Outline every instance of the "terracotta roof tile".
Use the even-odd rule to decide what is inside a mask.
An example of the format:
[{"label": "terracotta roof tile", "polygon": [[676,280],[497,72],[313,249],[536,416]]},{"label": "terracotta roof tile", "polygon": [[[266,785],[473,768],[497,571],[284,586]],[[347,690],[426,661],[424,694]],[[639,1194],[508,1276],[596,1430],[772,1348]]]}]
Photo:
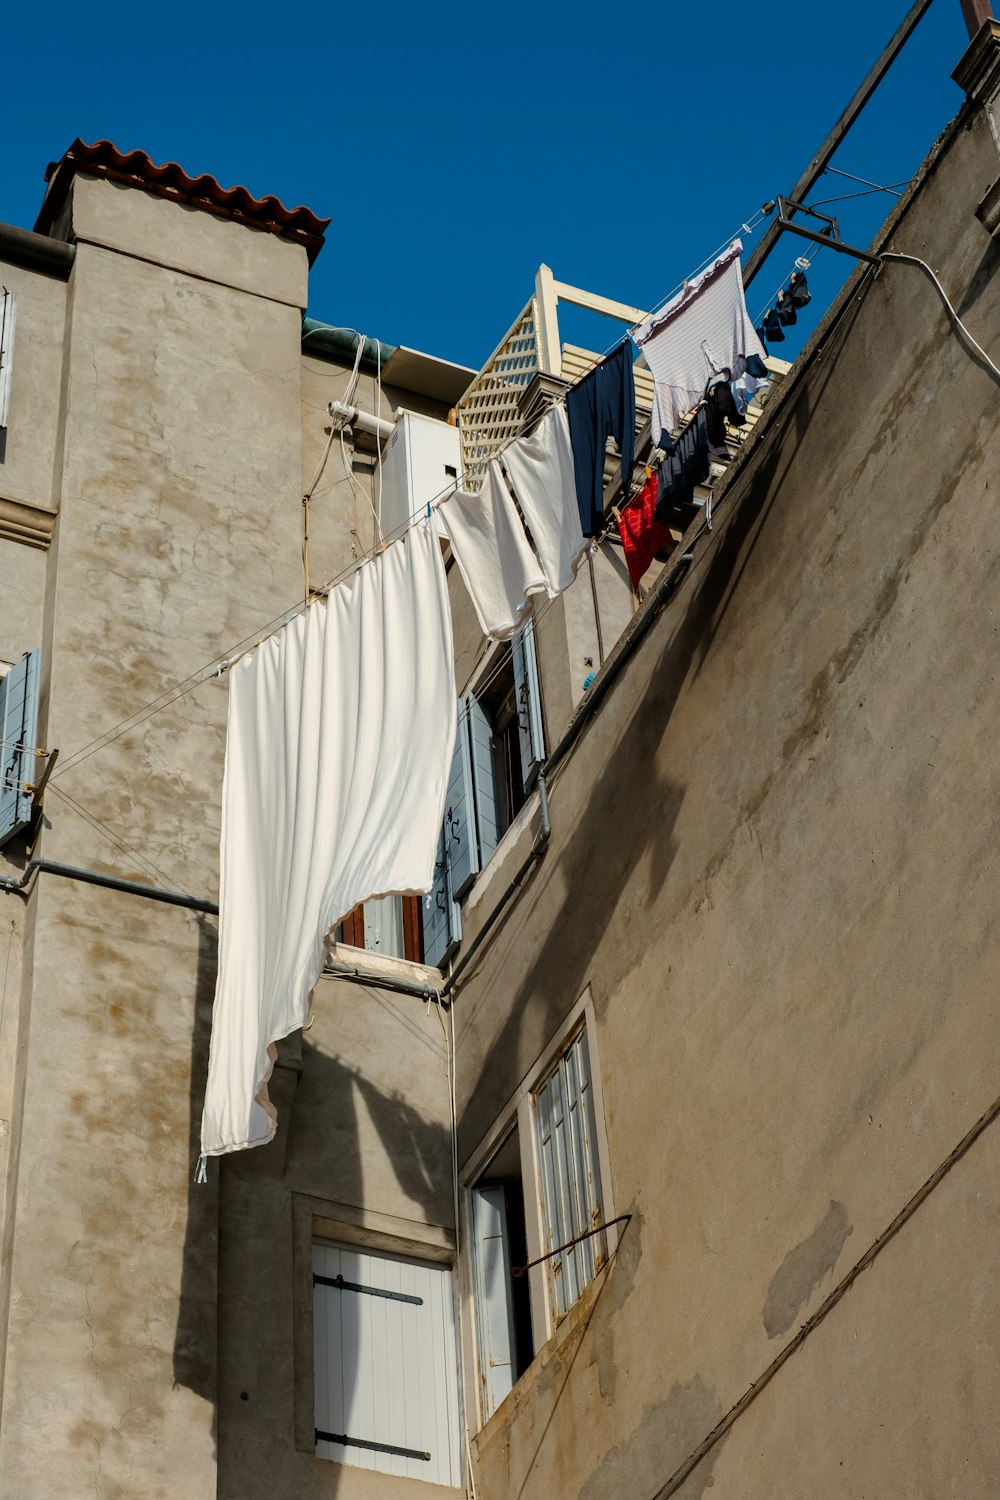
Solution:
[{"label": "terracotta roof tile", "polygon": [[35,226],[37,233],[49,234],[64,205],[72,178],[76,172],[109,178],[296,241],[305,245],[311,264],[319,253],[330,219],[321,219],[305,206],[286,208],[276,196],[254,197],[243,185],[224,189],[216,178],[206,173],[192,178],[176,162],[155,165],[144,151],[121,152],[108,140],[88,144],[77,138],[58,162],[50,164],[45,176],[48,186]]}]

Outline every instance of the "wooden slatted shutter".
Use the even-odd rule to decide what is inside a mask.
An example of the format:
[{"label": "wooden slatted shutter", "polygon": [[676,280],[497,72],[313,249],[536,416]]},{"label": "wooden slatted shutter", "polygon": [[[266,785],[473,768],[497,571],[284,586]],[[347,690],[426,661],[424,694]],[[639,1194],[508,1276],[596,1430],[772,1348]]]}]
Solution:
[{"label": "wooden slatted shutter", "polygon": [[461,1483],[458,1368],[450,1268],[355,1248],[316,1244],[313,1249],[316,1456],[386,1474],[455,1486]]},{"label": "wooden slatted shutter", "polygon": [[494,852],[499,842],[499,810],[497,804],[492,728],[489,718],[474,696],[470,695],[465,701],[470,735],[471,773],[474,795],[476,831],[478,840],[480,868],[484,867]]},{"label": "wooden slatted shutter", "polygon": [[475,817],[473,797],[472,756],[469,716],[466,706],[460,701],[458,707],[456,741],[447,791],[444,827],[446,854],[450,870],[452,893],[455,900],[459,900],[473,881],[480,868],[479,852],[475,831]]},{"label": "wooden slatted shutter", "polygon": [[450,874],[445,847],[444,827],[440,832],[434,883],[430,891],[423,899],[422,921],[424,962],[431,966],[442,966],[455,950],[461,939],[461,910],[452,895]]},{"label": "wooden slatted shutter", "polygon": [[545,755],[540,689],[534,635],[533,623],[530,619],[518,634],[513,637],[511,645],[515,688],[523,786],[526,794],[533,786]]},{"label": "wooden slatted shutter", "polygon": [[34,752],[36,747],[41,653],[35,650],[25,654],[0,683],[0,844],[4,843],[28,826],[32,815],[32,795],[25,788],[37,780],[38,760]]}]

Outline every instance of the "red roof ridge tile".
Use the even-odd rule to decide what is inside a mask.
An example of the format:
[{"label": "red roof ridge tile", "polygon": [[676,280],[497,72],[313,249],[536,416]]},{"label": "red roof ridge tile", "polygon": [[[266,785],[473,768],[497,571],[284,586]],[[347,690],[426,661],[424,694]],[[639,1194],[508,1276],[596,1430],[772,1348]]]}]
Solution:
[{"label": "red roof ridge tile", "polygon": [[225,190],[214,176],[204,173],[192,178],[176,161],[156,165],[145,151],[121,152],[111,141],[103,140],[88,144],[77,138],[58,162],[50,164],[45,176],[48,186],[35,226],[36,233],[50,234],[66,199],[71,181],[76,172],[107,177],[198,207],[220,216],[234,219],[304,244],[311,264],[319,253],[330,218],[322,219],[303,204],[289,209],[273,194],[258,199],[240,184]]}]

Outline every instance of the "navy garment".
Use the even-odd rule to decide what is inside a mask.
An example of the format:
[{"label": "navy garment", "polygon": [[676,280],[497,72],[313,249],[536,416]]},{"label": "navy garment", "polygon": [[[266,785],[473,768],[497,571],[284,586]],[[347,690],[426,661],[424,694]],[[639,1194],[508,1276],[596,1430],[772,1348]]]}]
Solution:
[{"label": "navy garment", "polygon": [[604,468],[607,436],[614,436],[620,448],[622,482],[628,488],[634,459],[635,399],[632,345],[627,339],[619,348],[568,391],[566,402],[575,471],[576,492],[583,534],[590,537],[600,531],[604,507]]},{"label": "navy garment", "polygon": [[763,361],[757,354],[751,354],[746,361],[746,373],[758,380],[765,380],[770,378],[770,373]]},{"label": "navy garment", "polygon": [[658,496],[655,514],[657,520],[666,521],[674,508],[692,504],[695,485],[705,482],[709,472],[709,434],[705,409],[701,408],[673,445],[658,470]]}]

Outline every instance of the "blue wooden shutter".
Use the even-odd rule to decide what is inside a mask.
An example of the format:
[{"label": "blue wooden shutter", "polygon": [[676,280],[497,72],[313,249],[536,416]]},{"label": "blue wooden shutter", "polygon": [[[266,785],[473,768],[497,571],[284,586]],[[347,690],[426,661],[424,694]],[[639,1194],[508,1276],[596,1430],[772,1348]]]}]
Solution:
[{"label": "blue wooden shutter", "polygon": [[469,887],[481,867],[476,835],[473,799],[472,760],[469,715],[464,704],[459,701],[456,740],[446,799],[445,822],[445,848],[449,866],[453,900],[458,900]]},{"label": "blue wooden shutter", "polygon": [[545,756],[540,692],[534,636],[533,622],[529,620],[520,633],[512,638],[512,660],[515,686],[523,784],[526,793],[533,785]]},{"label": "blue wooden shutter", "polygon": [[471,694],[466,700],[471,749],[471,770],[474,793],[480,863],[483,867],[492,856],[499,842],[499,814],[497,802],[496,775],[493,753],[492,728],[489,717]]},{"label": "blue wooden shutter", "polygon": [[510,1261],[504,1191],[502,1185],[472,1189],[475,1286],[480,1382],[485,1417],[492,1414],[512,1388],[514,1381],[514,1335],[510,1291]]},{"label": "blue wooden shutter", "polygon": [[36,746],[40,666],[40,651],[36,650],[25,654],[0,683],[0,844],[4,843],[30,824],[33,798],[24,786],[35,782],[38,762],[34,752]]},{"label": "blue wooden shutter", "polygon": [[451,883],[445,849],[444,827],[439,838],[434,884],[429,893],[423,897],[422,917],[424,961],[427,965],[439,967],[444,964],[461,941],[461,918],[460,909],[452,896]]}]

